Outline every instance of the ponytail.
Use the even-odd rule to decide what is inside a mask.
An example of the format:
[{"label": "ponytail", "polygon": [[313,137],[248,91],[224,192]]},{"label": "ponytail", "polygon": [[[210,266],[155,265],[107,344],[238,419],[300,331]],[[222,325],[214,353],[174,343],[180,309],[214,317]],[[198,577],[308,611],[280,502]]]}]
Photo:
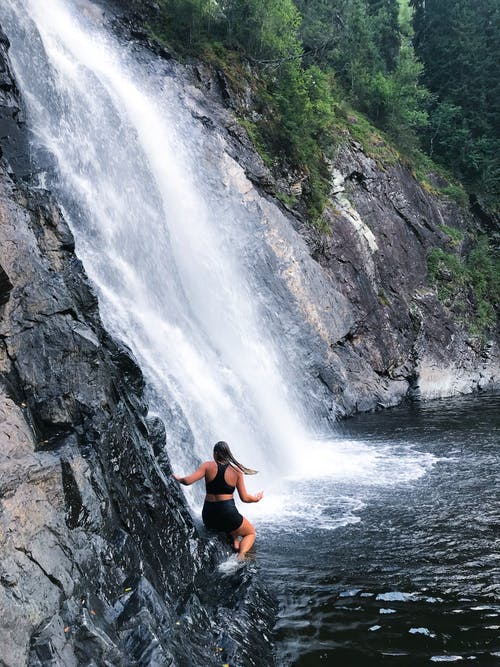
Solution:
[{"label": "ponytail", "polygon": [[215,444],[214,449],[214,457],[217,462],[226,462],[226,461],[246,475],[252,475],[257,474],[258,471],[248,468],[244,466],[236,460],[232,454],[230,449],[227,443],[223,441],[220,441]]}]

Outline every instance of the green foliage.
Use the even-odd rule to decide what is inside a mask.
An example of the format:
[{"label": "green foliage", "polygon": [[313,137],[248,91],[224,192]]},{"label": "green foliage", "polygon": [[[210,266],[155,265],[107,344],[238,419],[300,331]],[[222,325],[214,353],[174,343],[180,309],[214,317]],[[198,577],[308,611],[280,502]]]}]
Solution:
[{"label": "green foliage", "polygon": [[461,208],[466,209],[469,203],[468,195],[461,184],[455,181],[449,170],[442,165],[432,160],[429,155],[420,150],[412,150],[410,164],[413,170],[414,175],[420,182],[423,186],[425,190],[433,194],[443,196],[459,205]]},{"label": "green foliage", "polygon": [[440,229],[449,236],[451,242],[454,247],[458,247],[463,241],[465,236],[464,232],[456,228],[443,224],[440,225]]},{"label": "green foliage", "polygon": [[486,301],[493,307],[498,307],[500,300],[500,257],[494,255],[490,248],[487,237],[481,237],[468,257],[467,266],[476,295],[478,302]]},{"label": "green foliage", "polygon": [[367,7],[369,21],[372,26],[372,32],[376,50],[379,55],[384,66],[387,71],[392,71],[396,66],[400,44],[399,5],[397,0],[367,0]]},{"label": "green foliage", "polygon": [[500,5],[497,0],[483,0],[471,3],[466,0],[415,0],[415,45],[417,53],[424,64],[423,81],[436,98],[431,110],[429,129],[423,135],[425,147],[432,156],[453,168],[456,174],[474,190],[493,199],[500,192],[500,139],[497,131],[500,126],[500,51],[498,38],[500,27]]},{"label": "green foliage", "polygon": [[331,94],[331,88],[327,75],[316,66],[305,68],[297,60],[289,60],[284,62],[270,74],[264,76],[264,83],[257,92],[258,108],[260,121],[245,121],[244,125],[249,131],[249,135],[268,166],[272,166],[277,163],[301,170],[308,175],[308,186],[305,190],[305,198],[310,217],[315,221],[321,216],[329,190],[329,174],[323,155],[333,143],[332,134],[334,101]]},{"label": "green foliage", "polygon": [[[201,54],[222,68],[235,91],[249,83],[258,102],[259,116],[241,119],[267,166],[299,169],[309,177],[304,191],[311,216],[318,220],[329,190],[324,155],[332,150],[338,135],[347,129],[380,164],[394,164],[401,154],[408,155],[418,178],[430,192],[440,192],[465,207],[468,202],[466,192],[446,175],[446,166],[482,195],[482,201],[494,208],[500,182],[500,140],[495,130],[500,126],[500,56],[497,36],[500,23],[500,4],[495,0],[471,3],[466,0],[254,0],[158,0],[159,18],[151,28],[157,38],[183,52]],[[422,151],[442,165],[449,185],[438,186],[430,174],[437,172],[435,164]],[[250,63],[256,75],[252,83],[243,70],[242,59]],[[349,104],[358,110],[350,112]]]},{"label": "green foliage", "polygon": [[268,139],[270,144],[274,143],[277,151],[283,151],[291,160],[294,165],[305,168],[309,165],[311,156],[320,157],[318,153],[320,146],[325,145],[332,120],[332,109],[333,103],[326,75],[316,65],[305,69],[296,62],[290,61],[283,64],[270,82],[268,103],[273,109],[271,124],[266,124],[265,131],[269,132]]},{"label": "green foliage", "polygon": [[414,12],[413,8],[407,0],[399,0],[399,8],[398,21],[400,30],[402,35],[407,38],[413,38],[414,34],[413,23]]},{"label": "green foliage", "polygon": [[287,193],[282,191],[278,191],[276,194],[277,197],[287,208],[292,209],[298,202],[297,197],[292,195],[287,194]]},{"label": "green foliage", "polygon": [[429,99],[429,92],[418,83],[423,67],[421,63],[416,59],[413,48],[407,39],[401,45],[394,71],[389,74],[378,72],[366,85],[368,112],[383,128],[390,132],[401,148],[412,148],[418,145],[417,132],[427,126],[428,116],[426,109]]},{"label": "green foliage", "polygon": [[157,23],[151,27],[154,36],[164,42],[171,43],[182,52],[197,51],[199,47],[221,20],[221,10],[216,0],[159,0],[158,4],[159,12]]},{"label": "green foliage", "polygon": [[439,248],[433,248],[428,255],[428,276],[431,284],[436,284],[438,288],[438,297],[447,305],[451,305],[452,299],[460,289],[462,289],[466,283],[467,272],[465,266],[460,257],[453,253],[449,253]]},{"label": "green foliage", "polygon": [[[497,315],[500,299],[500,258],[490,246],[487,237],[481,237],[465,259],[452,252],[447,252],[439,248],[433,248],[428,255],[428,275],[430,283],[436,285],[439,299],[448,307],[464,314],[471,309],[475,312],[475,318],[470,327],[471,334],[483,335],[485,330],[493,326],[497,320]],[[458,239],[457,230],[453,230],[451,233]],[[448,234],[452,228],[447,228]]]},{"label": "green foliage", "polygon": [[469,203],[469,198],[462,185],[454,184],[451,183],[439,189],[440,193],[449,199],[456,202],[461,208],[466,209]]},{"label": "green foliage", "polygon": [[389,132],[402,148],[412,148],[418,144],[417,133],[428,124],[427,108],[429,101],[429,93],[419,82],[423,67],[416,57],[411,42],[411,11],[406,0],[346,0],[332,2],[299,0],[298,5],[303,13],[301,32],[308,57],[323,67],[333,69],[349,92],[353,103],[367,114],[377,126]]},{"label": "green foliage", "polygon": [[224,39],[227,44],[238,49],[247,55],[260,59],[275,59],[296,57],[301,54],[302,48],[297,32],[301,19],[300,14],[291,0],[229,0],[222,4],[225,20],[224,31]]},{"label": "green foliage", "polygon": [[269,152],[265,139],[264,139],[257,123],[247,118],[239,117],[239,122],[246,130],[250,139],[252,142],[255,148],[263,160],[264,164],[269,168],[272,169],[275,164],[275,159]]}]

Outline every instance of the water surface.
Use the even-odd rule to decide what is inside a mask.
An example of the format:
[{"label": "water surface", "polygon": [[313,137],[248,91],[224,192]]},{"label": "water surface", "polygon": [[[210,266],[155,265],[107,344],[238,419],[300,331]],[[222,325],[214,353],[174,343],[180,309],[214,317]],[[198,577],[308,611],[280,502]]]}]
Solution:
[{"label": "water surface", "polygon": [[279,598],[280,610],[276,631],[278,664],[305,667],[320,665],[425,665],[440,662],[500,665],[499,460],[500,394],[476,396],[412,404],[381,413],[357,416],[341,425],[342,437],[355,442],[362,442],[375,453],[383,451],[386,468],[390,468],[389,451],[419,460],[418,453],[432,465],[415,479],[399,478],[396,461],[393,478],[369,479],[361,467],[338,479],[302,481],[298,486],[308,486],[310,497],[316,496],[325,516],[319,523],[315,507],[306,506],[281,528],[279,520],[262,522],[260,526],[257,559],[268,584]]}]

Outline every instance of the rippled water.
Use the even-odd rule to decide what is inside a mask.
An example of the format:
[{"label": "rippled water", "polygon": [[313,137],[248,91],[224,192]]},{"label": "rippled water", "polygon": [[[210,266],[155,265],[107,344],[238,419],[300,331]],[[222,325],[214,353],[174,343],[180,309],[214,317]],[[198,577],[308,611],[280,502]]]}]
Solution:
[{"label": "rippled water", "polygon": [[[424,665],[439,662],[468,662],[484,665],[500,665],[500,552],[499,471],[500,395],[484,395],[405,406],[383,413],[360,416],[343,424],[343,436],[372,450],[376,459],[383,450],[379,469],[372,468],[375,480],[361,468],[371,460],[366,455],[358,460],[359,469],[330,480],[302,481],[296,484],[301,507],[283,522],[257,518],[259,536],[257,557],[262,571],[281,602],[276,632],[278,664],[308,667],[319,665]],[[393,460],[393,479],[389,453],[428,466],[419,476],[403,475]]]}]

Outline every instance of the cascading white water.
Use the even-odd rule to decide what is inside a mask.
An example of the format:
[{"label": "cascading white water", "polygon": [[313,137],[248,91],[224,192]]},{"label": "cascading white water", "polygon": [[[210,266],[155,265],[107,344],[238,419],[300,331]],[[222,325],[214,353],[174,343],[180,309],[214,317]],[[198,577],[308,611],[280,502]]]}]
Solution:
[{"label": "cascading white water", "polygon": [[[54,183],[76,237],[77,251],[98,291],[105,326],[131,347],[156,394],[176,402],[186,419],[194,436],[195,456],[208,458],[214,441],[228,439],[241,461],[268,472],[268,480],[290,476],[359,475],[360,466],[380,482],[380,471],[392,471],[382,476],[388,483],[396,466],[402,479],[421,475],[430,462],[415,456],[398,458],[386,452],[374,452],[361,444],[350,447],[312,438],[303,409],[308,399],[300,395],[301,353],[294,354],[293,387],[283,375],[283,356],[275,342],[280,323],[265,321],[259,303],[259,276],[252,272],[250,255],[256,240],[257,213],[240,204],[240,196],[225,186],[223,169],[213,162],[204,127],[190,117],[179,98],[175,81],[163,74],[158,61],[139,62],[102,27],[97,7],[82,0],[2,0],[0,19],[11,40],[11,58],[26,102],[36,150],[42,148],[55,158]],[[169,454],[179,470],[192,465],[193,457],[181,440],[182,429],[169,420]],[[284,495],[267,505],[269,515],[283,508]],[[268,290],[261,299],[273,299]]]}]

